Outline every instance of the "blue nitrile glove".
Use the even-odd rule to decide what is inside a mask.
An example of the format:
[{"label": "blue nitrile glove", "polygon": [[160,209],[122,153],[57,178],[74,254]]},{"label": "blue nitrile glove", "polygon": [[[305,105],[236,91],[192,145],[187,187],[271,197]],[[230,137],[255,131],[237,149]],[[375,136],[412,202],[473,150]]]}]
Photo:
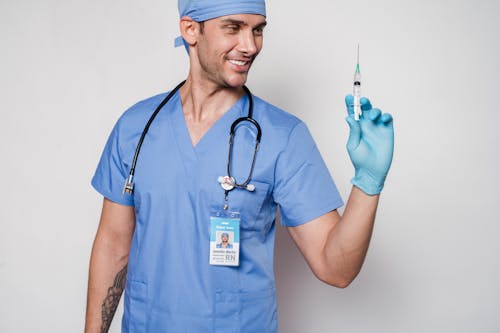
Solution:
[{"label": "blue nitrile glove", "polygon": [[382,114],[379,109],[373,109],[370,102],[367,98],[361,98],[361,103],[362,115],[359,121],[354,120],[353,99],[353,95],[347,95],[345,99],[348,113],[346,120],[350,128],[350,133],[347,145],[348,152],[355,169],[355,175],[350,182],[367,194],[372,195],[378,194],[382,191],[387,174],[391,165],[394,147],[394,139],[393,118],[389,113]]}]

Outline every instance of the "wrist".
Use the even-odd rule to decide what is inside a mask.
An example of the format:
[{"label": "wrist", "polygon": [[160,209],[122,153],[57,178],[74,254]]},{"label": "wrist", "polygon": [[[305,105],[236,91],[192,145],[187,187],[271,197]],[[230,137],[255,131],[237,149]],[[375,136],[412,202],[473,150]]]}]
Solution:
[{"label": "wrist", "polygon": [[379,178],[381,177],[375,177],[368,172],[361,169],[355,171],[355,176],[351,179],[351,183],[360,189],[365,193],[369,195],[375,195],[380,194],[384,186],[385,177]]}]

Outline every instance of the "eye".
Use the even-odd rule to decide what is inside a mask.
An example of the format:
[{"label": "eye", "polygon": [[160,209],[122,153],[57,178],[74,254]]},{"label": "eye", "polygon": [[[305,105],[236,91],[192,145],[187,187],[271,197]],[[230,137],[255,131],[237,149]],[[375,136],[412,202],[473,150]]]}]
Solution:
[{"label": "eye", "polygon": [[226,30],[230,32],[230,33],[234,33],[238,32],[240,27],[239,26],[239,25],[232,24],[230,25],[225,26]]},{"label": "eye", "polygon": [[255,28],[254,31],[253,29],[254,35],[258,36],[262,36],[264,31],[264,27],[257,27],[259,28]]}]

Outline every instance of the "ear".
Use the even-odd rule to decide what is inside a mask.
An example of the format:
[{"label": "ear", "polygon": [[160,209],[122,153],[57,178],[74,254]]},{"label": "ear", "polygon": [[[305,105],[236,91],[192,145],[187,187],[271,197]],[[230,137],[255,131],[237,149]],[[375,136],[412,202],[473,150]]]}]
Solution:
[{"label": "ear", "polygon": [[199,23],[193,20],[189,17],[187,16],[183,16],[180,20],[180,29],[181,35],[186,42],[191,46],[193,46],[196,44],[200,30],[200,26]]}]

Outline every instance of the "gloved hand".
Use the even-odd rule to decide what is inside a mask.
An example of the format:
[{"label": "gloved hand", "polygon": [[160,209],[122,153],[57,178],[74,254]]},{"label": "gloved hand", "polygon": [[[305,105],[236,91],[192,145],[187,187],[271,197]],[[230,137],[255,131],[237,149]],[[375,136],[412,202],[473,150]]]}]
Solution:
[{"label": "gloved hand", "polygon": [[394,139],[393,118],[389,113],[382,114],[379,109],[373,109],[370,102],[367,98],[361,98],[361,103],[362,115],[359,121],[354,120],[353,99],[353,95],[347,95],[345,101],[348,113],[346,120],[350,128],[350,133],[347,144],[347,149],[350,157],[355,169],[355,175],[350,182],[367,194],[372,195],[378,194],[382,191],[387,174],[391,165],[394,147]]}]

